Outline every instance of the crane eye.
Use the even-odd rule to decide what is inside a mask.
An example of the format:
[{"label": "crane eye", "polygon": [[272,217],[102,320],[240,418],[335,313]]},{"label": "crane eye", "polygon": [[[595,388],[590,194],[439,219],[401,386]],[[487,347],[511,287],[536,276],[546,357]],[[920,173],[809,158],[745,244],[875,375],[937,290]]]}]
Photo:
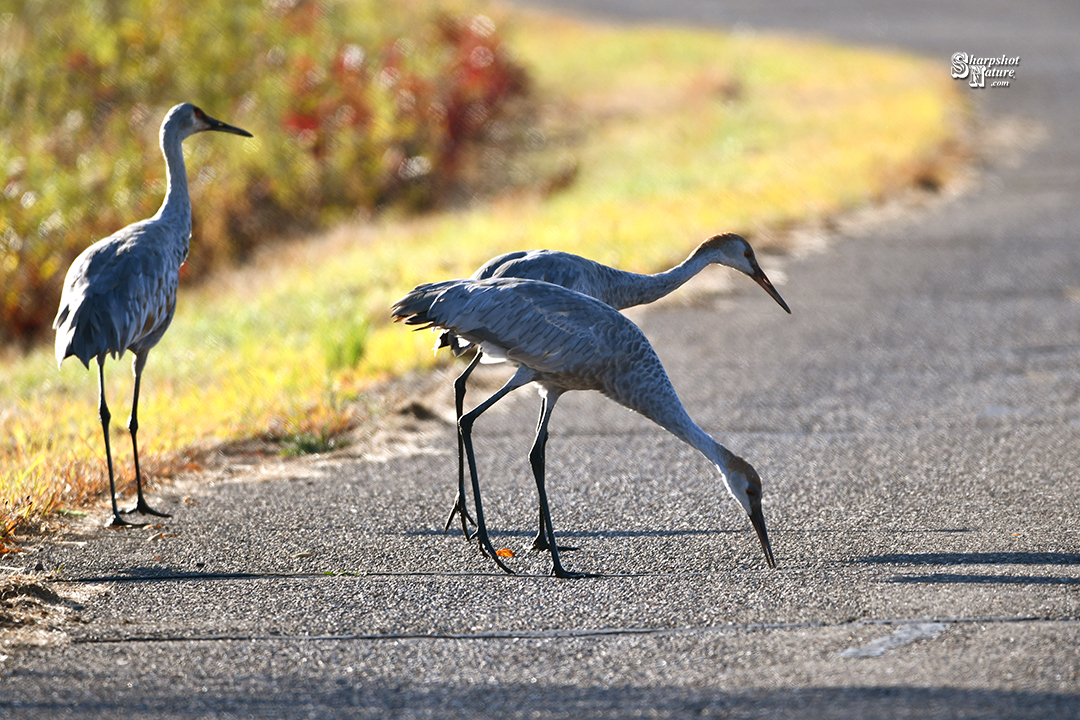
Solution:
[{"label": "crane eye", "polygon": [[194,110],[194,115],[197,119],[201,119],[199,120],[205,119],[205,115],[203,111],[199,108],[196,107]]}]

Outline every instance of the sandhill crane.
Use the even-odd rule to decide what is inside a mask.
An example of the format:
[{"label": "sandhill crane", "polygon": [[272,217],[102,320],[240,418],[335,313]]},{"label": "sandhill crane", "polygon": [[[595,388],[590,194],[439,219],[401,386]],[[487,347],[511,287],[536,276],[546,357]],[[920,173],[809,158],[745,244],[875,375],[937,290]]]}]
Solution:
[{"label": "sandhill crane", "polygon": [[167,187],[164,201],[155,216],[128,226],[88,247],[74,260],[65,278],[59,309],[53,325],[56,331],[55,349],[58,366],[66,357],[74,355],[89,369],[89,361],[96,357],[99,373],[99,414],[103,429],[113,511],[113,526],[134,525],[122,518],[117,506],[109,436],[110,415],[105,398],[104,365],[107,354],[117,358],[129,349],[133,354],[134,383],[132,409],[128,425],[132,439],[138,503],[131,511],[166,517],[170,515],[150,508],[143,496],[136,438],[138,426],[137,411],[141,377],[149,350],[160,341],[175,313],[179,268],[187,256],[191,231],[191,207],[181,142],[190,135],[205,131],[217,131],[252,137],[249,132],[216,120],[192,104],[184,103],[170,108],[160,128],[160,145],[167,165]]},{"label": "sandhill crane", "polygon": [[[640,274],[619,270],[570,253],[547,250],[518,251],[504,254],[489,260],[469,278],[477,280],[499,277],[539,280],[559,285],[595,298],[618,310],[656,301],[674,291],[711,264],[720,264],[742,272],[755,281],[790,315],[790,310],[757,262],[753,249],[743,237],[733,233],[724,233],[712,237],[702,243],[680,264],[664,272],[653,274]],[[471,521],[465,508],[463,443],[458,437],[458,494],[444,525],[444,532],[448,531],[456,514],[460,513],[463,533],[468,537],[466,521]],[[478,351],[472,361],[454,382],[456,418],[462,417],[467,380],[484,355]],[[460,355],[467,349],[449,330],[441,334],[437,347],[450,346],[455,355]]]},{"label": "sandhill crane", "polygon": [[517,364],[515,375],[498,391],[460,419],[459,428],[468,461],[474,496],[478,544],[504,571],[511,572],[495,553],[486,532],[470,431],[477,417],[512,390],[531,382],[539,387],[542,406],[530,458],[539,496],[541,524],[532,547],[550,550],[555,577],[576,577],[561,566],[543,479],[550,414],[562,393],[571,390],[595,390],[648,418],[697,449],[718,468],[729,491],[750,518],[770,567],[775,567],[761,506],[761,481],[755,470],[704,432],[687,414],[651,345],[637,326],[610,306],[588,296],[549,283],[517,279],[496,278],[485,280],[456,280],[419,286],[393,305],[394,320],[422,328],[440,327],[479,347],[485,354]]}]

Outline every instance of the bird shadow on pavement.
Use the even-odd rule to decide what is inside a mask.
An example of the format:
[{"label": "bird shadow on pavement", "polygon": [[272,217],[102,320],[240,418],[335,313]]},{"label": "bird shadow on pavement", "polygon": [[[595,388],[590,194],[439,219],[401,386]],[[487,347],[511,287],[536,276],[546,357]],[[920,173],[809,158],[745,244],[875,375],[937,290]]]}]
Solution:
[{"label": "bird shadow on pavement", "polygon": [[988,553],[904,553],[867,556],[854,561],[853,564],[872,563],[918,565],[1080,565],[1080,553],[1040,552],[992,552]]},{"label": "bird shadow on pavement", "polygon": [[996,584],[1019,585],[1049,585],[1080,586],[1080,577],[1059,577],[1022,575],[1018,576],[998,575],[933,573],[926,575],[901,575],[890,577],[888,581],[894,583],[962,584]]},{"label": "bird shadow on pavement", "polygon": [[0,698],[0,713],[21,717],[55,717],[74,713],[90,717],[201,717],[212,716],[349,718],[356,717],[518,717],[523,707],[530,708],[530,718],[636,717],[645,709],[663,717],[792,718],[837,719],[877,717],[964,718],[988,720],[1006,717],[1022,720],[1074,716],[1080,706],[1080,697],[1072,693],[906,686],[812,687],[726,692],[718,689],[665,686],[636,687],[631,685],[585,687],[558,683],[542,684],[501,683],[491,687],[462,683],[406,681],[361,684],[344,678],[318,680],[297,670],[288,670],[274,682],[260,678],[246,679],[243,686],[232,678],[209,678],[200,693],[185,692],[180,683],[169,684],[170,678],[151,678],[139,685],[143,692],[109,687],[112,694],[87,697],[61,687],[48,696],[12,704]]},{"label": "bird shadow on pavement", "polygon": [[176,570],[166,567],[135,567],[123,569],[114,574],[93,576],[65,577],[59,580],[65,583],[93,583],[106,582],[129,583],[173,581],[218,580],[241,580],[322,577],[328,576],[325,572],[225,572]]},{"label": "bird shadow on pavement", "polygon": [[[720,529],[702,530],[689,529],[685,530],[629,530],[595,531],[559,531],[555,534],[560,538],[571,537],[589,537],[608,538],[701,536],[735,534],[741,534],[749,531],[738,529]],[[488,529],[489,537],[531,537],[535,536],[535,530],[494,530]],[[404,531],[400,534],[406,536],[437,536],[445,534],[442,530],[428,528]]]},{"label": "bird shadow on pavement", "polygon": [[[888,554],[864,557],[852,564],[875,563],[895,565],[936,566],[950,567],[966,565],[995,566],[1037,566],[1060,567],[1080,565],[1080,553],[1038,552],[936,553]],[[886,579],[892,583],[1035,585],[1080,586],[1080,577],[975,573],[932,572],[923,574],[898,574]]]}]

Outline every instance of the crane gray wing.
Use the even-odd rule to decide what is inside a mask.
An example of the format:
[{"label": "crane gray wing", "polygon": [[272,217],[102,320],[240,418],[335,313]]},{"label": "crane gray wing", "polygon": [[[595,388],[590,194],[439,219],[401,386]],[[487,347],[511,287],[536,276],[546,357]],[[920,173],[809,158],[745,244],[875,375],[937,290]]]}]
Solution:
[{"label": "crane gray wing", "polygon": [[601,345],[599,335],[612,327],[630,323],[615,310],[591,298],[552,284],[528,280],[496,278],[482,281],[451,281],[419,287],[396,304],[393,313],[408,324],[443,327],[471,342],[479,344],[492,357],[503,357],[542,372],[559,373],[595,357]]},{"label": "crane gray wing", "polygon": [[137,223],[88,247],[73,263],[66,276],[60,305],[53,325],[56,330],[56,352],[58,363],[68,356],[75,355],[86,366],[92,358],[106,354],[119,355],[129,348],[135,350],[151,348],[161,337],[173,317],[178,280],[179,259],[167,255],[162,244],[154,243],[151,236],[162,230],[142,223]]},{"label": "crane gray wing", "polygon": [[506,267],[519,260],[540,251],[513,251],[492,258],[486,262],[471,275],[470,279],[475,280],[481,280],[499,276],[504,272]]},{"label": "crane gray wing", "polygon": [[607,277],[603,271],[611,269],[593,261],[567,252],[547,250],[533,250],[525,252],[508,253],[492,260],[474,274],[473,279],[483,279],[496,277],[530,279],[554,284],[602,300],[611,292],[609,286],[617,279]]}]

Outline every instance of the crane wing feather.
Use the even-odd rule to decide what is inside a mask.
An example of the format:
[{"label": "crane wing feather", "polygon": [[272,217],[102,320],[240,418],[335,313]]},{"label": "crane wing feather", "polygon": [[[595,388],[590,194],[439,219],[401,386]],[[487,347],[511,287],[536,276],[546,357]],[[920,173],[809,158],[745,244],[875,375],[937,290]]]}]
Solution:
[{"label": "crane wing feather", "polygon": [[472,279],[501,278],[516,278],[536,280],[553,284],[603,300],[608,291],[609,280],[603,277],[601,270],[605,266],[580,256],[560,251],[544,250],[508,253],[493,259],[474,274]]},{"label": "crane wing feather", "polygon": [[393,315],[407,323],[444,328],[471,342],[480,344],[485,350],[521,363],[541,372],[558,372],[584,361],[595,355],[600,344],[598,334],[616,324],[630,323],[613,309],[591,298],[552,284],[528,280],[495,278],[481,281],[450,281],[418,287],[395,305]]},{"label": "crane wing feather", "polygon": [[86,366],[92,358],[106,354],[119,355],[129,348],[150,348],[158,341],[171,320],[174,311],[180,258],[169,254],[164,237],[168,229],[149,221],[134,224],[88,247],[73,263],[66,276],[59,309],[53,326],[56,330],[56,353],[58,363],[68,356],[75,355]]}]

